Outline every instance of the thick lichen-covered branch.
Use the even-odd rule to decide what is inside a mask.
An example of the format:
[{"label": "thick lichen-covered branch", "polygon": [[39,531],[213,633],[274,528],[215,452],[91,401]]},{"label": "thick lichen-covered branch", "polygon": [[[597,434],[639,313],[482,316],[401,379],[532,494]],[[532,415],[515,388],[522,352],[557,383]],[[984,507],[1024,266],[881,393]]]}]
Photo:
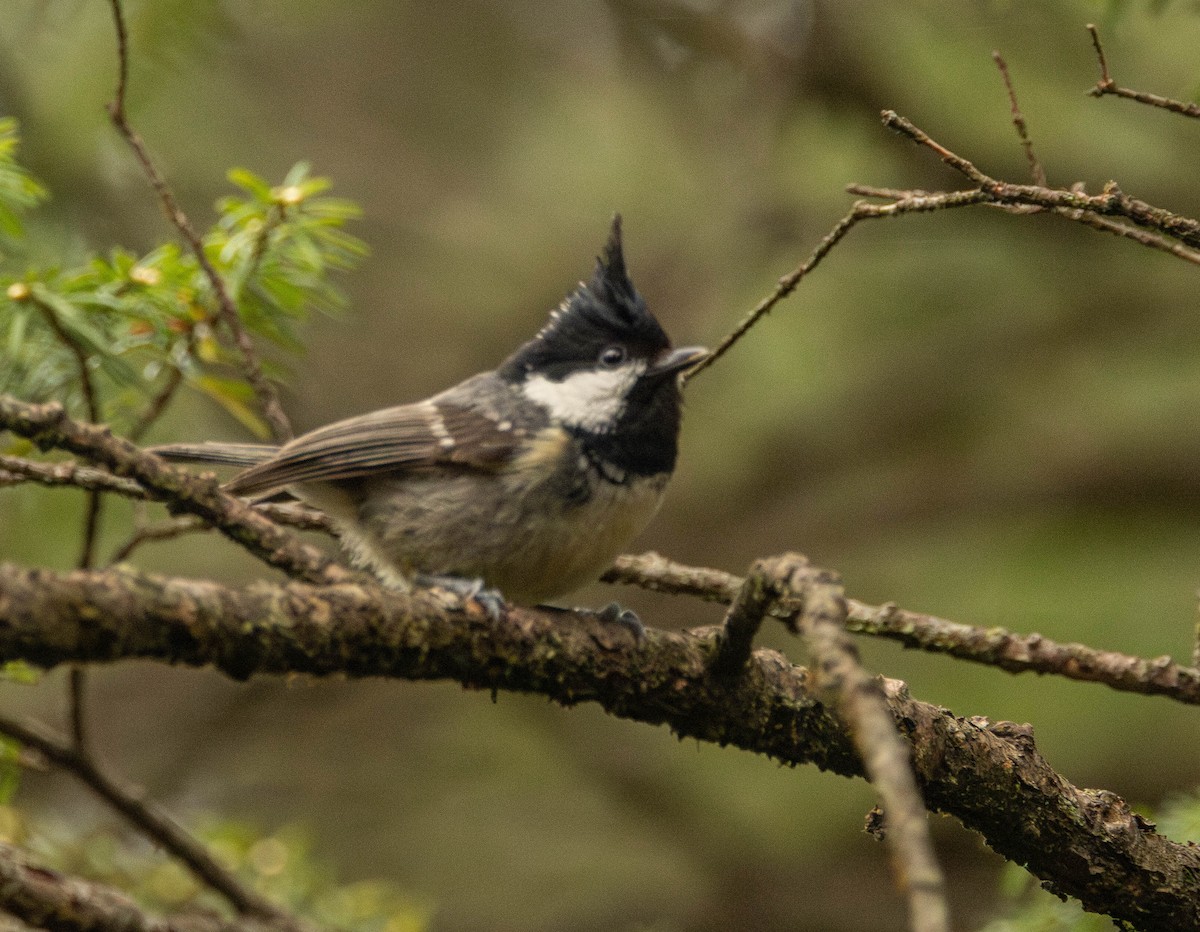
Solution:
[{"label": "thick lichen-covered branch", "polygon": [[[50,446],[61,447],[109,467],[111,473],[69,463],[39,463],[14,457],[0,457],[0,482],[32,481],[48,485],[66,485],[164,501],[175,510],[197,515],[272,564],[302,578],[345,580],[347,573],[312,548],[298,543],[275,524],[287,524],[306,529],[329,529],[318,513],[294,506],[261,505],[251,508],[219,491],[214,483],[175,468],[105,430],[71,420],[58,405],[29,405],[0,395],[0,426]],[[1117,690],[1165,696],[1190,704],[1200,704],[1200,669],[1181,665],[1167,657],[1143,658],[994,627],[972,626],[898,608],[892,604],[874,606],[848,598],[847,629],[899,641],[906,646],[994,666],[1010,672],[1034,672],[1105,684]],[[670,593],[693,595],[711,601],[731,603],[745,584],[741,577],[719,570],[681,565],[655,554],[620,557],[604,579]],[[747,652],[752,629],[736,652],[740,657]],[[273,520],[265,521],[254,512],[261,511]]]},{"label": "thick lichen-covered branch", "polygon": [[[404,594],[352,583],[324,586],[261,583],[237,590],[209,582],[166,578],[126,569],[65,573],[0,566],[0,660],[21,659],[44,666],[138,658],[216,668],[234,677],[291,673],[455,680],[470,687],[537,692],[567,705],[590,700],[621,717],[669,727],[681,735],[761,753],[790,764],[810,763],[847,776],[862,776],[862,764],[843,725],[819,703],[810,675],[775,652],[758,650],[736,680],[711,675],[710,666],[718,645],[716,628],[674,634],[650,629],[642,638],[587,614],[511,609],[497,624],[478,606],[437,590]],[[885,683],[890,713],[913,748],[914,770],[928,807],[957,817],[1006,858],[1023,864],[1056,892],[1078,897],[1088,909],[1152,928],[1200,929],[1200,850],[1165,839],[1111,792],[1079,789],[1055,772],[1037,750],[1029,727],[964,718],[909,697],[902,683]]]}]

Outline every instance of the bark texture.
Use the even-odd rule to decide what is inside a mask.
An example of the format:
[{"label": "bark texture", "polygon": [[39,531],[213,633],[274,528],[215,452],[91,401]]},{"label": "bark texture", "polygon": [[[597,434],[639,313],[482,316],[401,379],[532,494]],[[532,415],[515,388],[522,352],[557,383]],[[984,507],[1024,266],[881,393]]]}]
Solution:
[{"label": "bark texture", "polygon": [[[0,565],[0,660],[22,659],[43,666],[140,658],[219,669],[232,677],[292,673],[453,680],[477,688],[538,692],[566,705],[593,700],[615,715],[652,724],[667,724],[677,734],[762,753],[789,764],[809,763],[848,776],[862,776],[862,764],[844,727],[820,703],[809,673],[774,651],[755,651],[738,678],[710,674],[719,645],[717,628],[671,633],[649,629],[643,638],[586,614],[512,609],[496,624],[475,604],[435,590],[401,594],[363,585],[256,584],[236,590],[211,582],[161,577],[121,567],[105,572],[58,573]],[[1112,793],[1078,788],[1054,771],[1038,751],[1029,726],[961,717],[910,697],[903,683],[884,681],[888,707],[913,749],[914,767],[929,808],[955,816],[1007,859],[1023,864],[1057,893],[1078,897],[1089,910],[1106,913],[1143,929],[1200,930],[1200,849],[1168,840]]]}]

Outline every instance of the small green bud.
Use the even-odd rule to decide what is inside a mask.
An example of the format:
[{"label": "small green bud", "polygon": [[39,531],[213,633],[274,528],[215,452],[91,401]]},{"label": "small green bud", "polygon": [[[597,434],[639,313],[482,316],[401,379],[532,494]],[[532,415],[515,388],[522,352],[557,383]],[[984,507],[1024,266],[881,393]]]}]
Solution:
[{"label": "small green bud", "polygon": [[275,201],[281,205],[286,207],[295,206],[301,203],[305,198],[305,194],[302,188],[296,185],[291,185],[284,187],[275,189],[273,193]]},{"label": "small green bud", "polygon": [[161,271],[157,268],[145,266],[134,266],[129,273],[129,278],[134,283],[150,287],[160,284],[162,277]]}]

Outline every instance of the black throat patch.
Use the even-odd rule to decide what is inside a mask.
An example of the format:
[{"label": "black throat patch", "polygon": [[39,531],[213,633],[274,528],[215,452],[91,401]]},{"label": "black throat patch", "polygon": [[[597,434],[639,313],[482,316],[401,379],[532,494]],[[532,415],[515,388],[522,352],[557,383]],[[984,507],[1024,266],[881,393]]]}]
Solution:
[{"label": "black throat patch", "polygon": [[677,458],[682,402],[676,378],[672,375],[664,378],[643,380],[633,389],[624,412],[611,430],[600,432],[572,429],[572,433],[581,443],[588,458],[610,482],[618,475],[642,477],[673,472]]}]

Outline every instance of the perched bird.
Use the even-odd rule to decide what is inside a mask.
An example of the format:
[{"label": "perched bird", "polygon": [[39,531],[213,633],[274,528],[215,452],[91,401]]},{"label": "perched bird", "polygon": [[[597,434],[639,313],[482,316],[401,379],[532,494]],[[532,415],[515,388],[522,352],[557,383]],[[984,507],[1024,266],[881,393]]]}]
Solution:
[{"label": "perched bird", "polygon": [[355,562],[374,571],[387,584],[405,588],[414,579],[443,585],[469,597],[495,589],[514,602],[532,605],[560,596],[596,579],[654,516],[675,466],[681,417],[680,373],[708,352],[698,347],[674,348],[627,275],[618,216],[593,275],[560,304],[541,331],[493,370],[478,374],[424,401],[379,410],[323,426],[282,445],[207,443],[159,447],[157,453],[172,459],[247,467],[224,486],[232,494],[259,497],[285,490],[329,515]]}]

